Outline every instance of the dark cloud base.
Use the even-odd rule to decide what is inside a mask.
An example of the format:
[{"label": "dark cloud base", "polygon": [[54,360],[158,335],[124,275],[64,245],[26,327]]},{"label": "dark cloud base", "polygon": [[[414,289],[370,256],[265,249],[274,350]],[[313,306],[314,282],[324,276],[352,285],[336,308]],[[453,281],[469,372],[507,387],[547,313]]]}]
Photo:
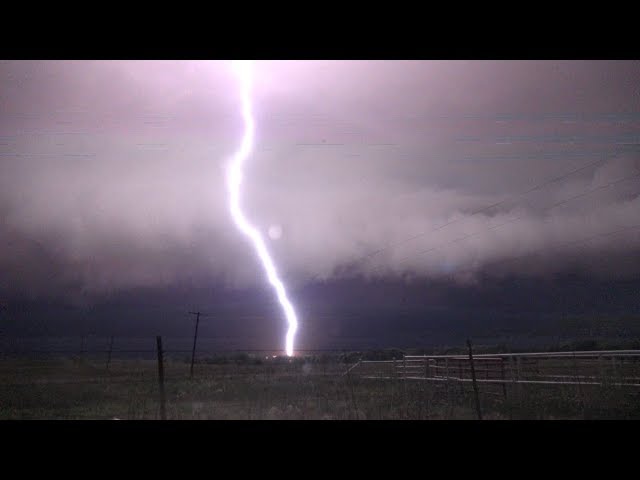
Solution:
[{"label": "dark cloud base", "polygon": [[[627,339],[640,335],[640,307],[637,301],[640,279],[599,282],[585,276],[564,274],[549,279],[511,277],[500,280],[485,279],[470,288],[458,283],[416,279],[410,284],[402,282],[366,282],[355,279],[306,286],[294,294],[301,319],[299,346],[309,349],[437,346],[461,344],[468,337],[491,343],[524,344],[551,344],[562,339],[590,337],[584,326],[590,326],[592,336]],[[193,332],[193,319],[186,312],[196,309],[206,313],[199,331],[203,337],[215,339],[226,347],[280,349],[285,328],[279,309],[268,290],[222,290],[214,284],[207,288],[142,289],[114,295],[110,299],[83,307],[56,302],[36,302],[13,300],[3,312],[3,334],[10,337],[41,336],[57,337],[91,335],[99,337],[152,337],[159,334],[169,337],[190,337]],[[609,326],[615,320],[615,328]]]}]

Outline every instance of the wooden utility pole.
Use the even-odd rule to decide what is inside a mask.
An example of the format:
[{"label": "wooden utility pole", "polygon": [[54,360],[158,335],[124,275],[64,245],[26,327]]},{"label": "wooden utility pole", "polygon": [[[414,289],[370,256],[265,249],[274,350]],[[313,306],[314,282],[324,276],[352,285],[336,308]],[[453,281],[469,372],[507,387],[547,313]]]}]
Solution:
[{"label": "wooden utility pole", "polygon": [[200,312],[189,312],[189,314],[196,315],[196,323],[194,337],[192,352],[192,356],[190,370],[190,375],[191,379],[193,377],[193,373],[195,357],[197,339],[199,322]]},{"label": "wooden utility pole", "polygon": [[163,353],[162,346],[162,341],[161,336],[156,336],[157,346],[158,370],[159,377],[158,378],[159,383],[160,399],[160,415],[162,420],[166,420],[166,401],[164,383]]},{"label": "wooden utility pole", "polygon": [[467,344],[469,353],[469,357],[471,370],[472,380],[474,392],[476,408],[478,419],[482,420],[481,408],[480,407],[479,394],[476,379],[474,364],[472,352],[472,348],[470,340],[467,340]]}]

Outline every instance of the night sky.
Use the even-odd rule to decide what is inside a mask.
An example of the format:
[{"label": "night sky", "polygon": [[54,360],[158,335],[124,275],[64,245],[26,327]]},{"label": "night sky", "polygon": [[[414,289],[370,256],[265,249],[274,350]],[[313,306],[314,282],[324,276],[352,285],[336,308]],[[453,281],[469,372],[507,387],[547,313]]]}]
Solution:
[{"label": "night sky", "polygon": [[[299,347],[420,345],[459,342],[467,336],[493,338],[534,333],[544,338],[562,335],[570,318],[623,317],[631,329],[640,319],[640,61],[256,61],[253,98],[256,120],[256,150],[246,165],[241,201],[248,217],[262,231],[300,317]],[[189,336],[194,324],[187,311],[197,309],[208,313],[201,335],[229,339],[246,349],[281,346],[286,324],[252,248],[230,221],[224,171],[242,136],[238,89],[227,61],[4,61],[0,63],[0,327],[3,335],[152,335]]]}]

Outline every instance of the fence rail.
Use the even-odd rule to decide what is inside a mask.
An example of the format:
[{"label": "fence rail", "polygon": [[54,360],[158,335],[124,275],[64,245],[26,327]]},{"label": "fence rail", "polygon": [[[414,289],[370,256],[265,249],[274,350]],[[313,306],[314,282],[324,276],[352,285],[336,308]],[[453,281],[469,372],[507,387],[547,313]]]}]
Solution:
[{"label": "fence rail", "polygon": [[[545,352],[490,354],[473,354],[473,365],[477,383],[501,385],[518,384],[543,385],[605,385],[631,387],[640,387],[640,350],[604,350],[598,351]],[[469,355],[405,355],[401,360],[373,361],[364,360],[351,367],[350,374],[367,378],[418,380],[437,382],[472,382],[472,367]]]}]

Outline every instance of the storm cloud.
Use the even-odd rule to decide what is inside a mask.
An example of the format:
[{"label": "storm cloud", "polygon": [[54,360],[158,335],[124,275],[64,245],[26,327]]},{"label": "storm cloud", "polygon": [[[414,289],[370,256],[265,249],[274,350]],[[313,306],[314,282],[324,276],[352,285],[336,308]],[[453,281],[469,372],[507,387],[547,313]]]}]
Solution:
[{"label": "storm cloud", "polygon": [[[640,273],[640,62],[455,61],[263,61],[255,64],[254,102],[257,124],[256,151],[247,163],[242,192],[243,209],[265,235],[279,269],[294,286],[341,277],[390,278],[425,276],[474,284],[478,274],[540,276],[576,269],[605,279],[635,277]],[[242,134],[238,92],[227,61],[12,61],[0,63],[0,288],[3,294],[91,296],[137,287],[201,284],[212,279],[234,288],[263,283],[263,273],[250,246],[231,224],[226,197],[225,167]],[[282,231],[278,239],[267,236],[269,228]]]}]

